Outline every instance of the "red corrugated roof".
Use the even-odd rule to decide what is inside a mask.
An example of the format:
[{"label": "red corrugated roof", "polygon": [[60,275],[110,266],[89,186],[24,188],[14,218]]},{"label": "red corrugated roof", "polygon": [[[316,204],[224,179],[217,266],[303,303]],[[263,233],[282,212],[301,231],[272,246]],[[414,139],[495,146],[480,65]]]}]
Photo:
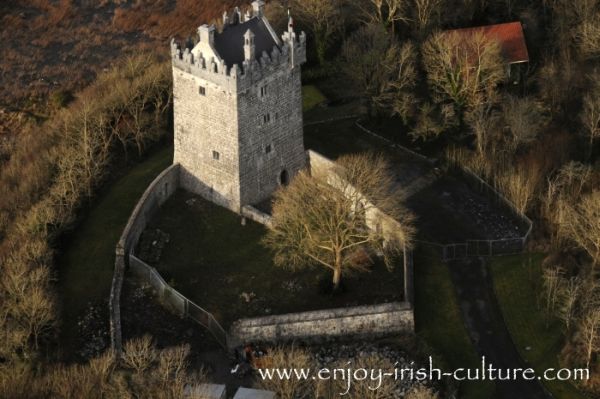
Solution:
[{"label": "red corrugated roof", "polygon": [[500,24],[477,27],[458,29],[445,31],[449,33],[454,32],[462,36],[469,36],[474,34],[480,32],[491,39],[497,40],[500,44],[502,51],[504,57],[509,64],[529,61],[529,57],[521,23],[517,22],[504,23]]}]

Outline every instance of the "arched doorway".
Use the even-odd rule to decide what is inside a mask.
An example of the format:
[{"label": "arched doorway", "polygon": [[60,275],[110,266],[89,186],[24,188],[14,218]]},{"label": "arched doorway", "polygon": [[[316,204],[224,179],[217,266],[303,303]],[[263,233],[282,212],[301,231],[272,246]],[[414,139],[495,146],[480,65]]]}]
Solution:
[{"label": "arched doorway", "polygon": [[279,183],[284,186],[287,186],[289,183],[289,175],[287,170],[285,169],[283,169],[279,177]]}]

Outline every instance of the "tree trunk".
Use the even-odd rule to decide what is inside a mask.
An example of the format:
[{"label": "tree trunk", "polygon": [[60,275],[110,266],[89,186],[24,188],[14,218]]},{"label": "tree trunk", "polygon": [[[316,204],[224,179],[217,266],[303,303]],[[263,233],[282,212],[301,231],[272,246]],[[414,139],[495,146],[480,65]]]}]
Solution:
[{"label": "tree trunk", "polygon": [[336,249],[335,254],[334,272],[333,277],[333,292],[335,293],[339,291],[341,279],[342,271],[342,256],[341,251],[340,251]]},{"label": "tree trunk", "polygon": [[338,291],[340,287],[341,277],[341,267],[339,267],[336,265],[333,276],[333,291],[334,293]]}]

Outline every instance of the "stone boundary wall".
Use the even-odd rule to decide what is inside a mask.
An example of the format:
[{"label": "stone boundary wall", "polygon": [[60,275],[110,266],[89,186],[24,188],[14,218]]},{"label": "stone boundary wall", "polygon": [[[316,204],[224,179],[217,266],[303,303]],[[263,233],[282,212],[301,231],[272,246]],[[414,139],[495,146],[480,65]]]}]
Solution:
[{"label": "stone boundary wall", "polygon": [[[383,212],[368,202],[366,202],[371,205],[366,207],[367,211],[366,213],[367,225],[374,230],[381,229],[384,236],[394,239],[395,235],[394,231],[401,228],[400,223]],[[404,300],[412,304],[413,302],[413,258],[412,249],[404,247],[403,252],[404,281],[403,294]],[[320,154],[312,150],[307,150],[308,162],[311,168],[318,168],[326,171],[335,175],[335,162]]]},{"label": "stone boundary wall", "polygon": [[246,342],[283,342],[297,340],[317,342],[340,337],[365,338],[371,338],[396,334],[412,334],[414,330],[414,315],[410,304],[406,302],[396,302],[383,304],[313,311],[244,319],[234,322],[229,333],[229,346],[233,348]]},{"label": "stone boundary wall", "polygon": [[129,258],[149,220],[163,203],[172,195],[179,186],[179,164],[173,164],[160,173],[150,184],[138,202],[131,215],[116,246],[115,253],[115,265],[109,300],[111,347],[120,355],[122,351],[122,341],[120,307],[120,297],[125,270],[128,265]]},{"label": "stone boundary wall", "polygon": [[223,348],[227,348],[227,333],[217,321],[212,314],[199,306],[166,283],[158,271],[132,254],[129,254],[129,267],[134,274],[153,287],[157,294],[159,301],[181,317],[188,317],[206,328]]},{"label": "stone boundary wall", "polygon": [[[493,256],[513,254],[522,252],[531,233],[533,226],[533,222],[524,214],[518,211],[513,203],[470,169],[461,165],[453,164],[457,171],[464,177],[466,182],[472,187],[478,191],[483,193],[493,200],[501,204],[511,211],[515,217],[527,226],[527,231],[523,236],[516,238],[502,238],[490,240],[473,239],[458,243],[443,244],[419,240],[421,243],[433,246],[438,249],[443,260],[446,261],[471,256]],[[401,150],[419,158],[431,164],[435,164],[436,160],[425,156],[392,141],[364,127],[358,119],[355,123],[357,127],[366,133],[379,139],[385,142],[394,148]]]},{"label": "stone boundary wall", "polygon": [[261,224],[267,227],[272,227],[272,217],[268,214],[261,211],[250,205],[242,206],[241,213],[242,216]]},{"label": "stone boundary wall", "polygon": [[436,159],[430,158],[426,156],[416,152],[381,135],[372,131],[364,126],[360,123],[360,119],[356,119],[355,125],[364,132],[383,141],[387,144],[394,148],[398,149],[411,155],[419,159],[428,163],[433,164],[436,162]]},{"label": "stone boundary wall", "polygon": [[512,202],[474,172],[468,168],[461,165],[454,165],[458,173],[464,177],[464,181],[475,190],[482,193],[492,200],[496,202],[506,209],[528,229],[522,236],[514,237],[491,239],[468,239],[462,242],[450,243],[445,244],[423,241],[419,241],[425,244],[432,246],[438,250],[443,261],[447,261],[469,257],[488,256],[498,256],[516,254],[522,253],[526,247],[527,241],[533,229],[533,221],[523,213],[519,212]]}]

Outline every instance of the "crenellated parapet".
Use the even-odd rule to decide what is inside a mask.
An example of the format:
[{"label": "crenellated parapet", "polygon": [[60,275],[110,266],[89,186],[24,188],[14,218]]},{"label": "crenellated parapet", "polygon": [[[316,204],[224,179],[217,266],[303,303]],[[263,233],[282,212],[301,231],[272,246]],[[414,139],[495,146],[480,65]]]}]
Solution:
[{"label": "crenellated parapet", "polygon": [[[223,17],[224,27],[222,32],[216,32],[214,26],[202,25],[198,30],[199,42],[192,48],[182,47],[172,39],[171,46],[172,63],[175,72],[179,70],[215,84],[232,93],[244,91],[272,74],[296,68],[306,61],[306,35],[302,31],[299,35],[294,31],[293,20],[289,20],[288,29],[281,37],[277,37],[264,15],[264,2],[255,0],[252,4],[252,11],[243,13],[237,8],[230,14],[225,13]],[[244,42],[243,49],[239,49],[240,56],[243,50],[243,58],[237,59],[235,63],[227,59],[227,53],[231,58],[232,49],[223,47],[227,41],[216,36],[239,34],[244,29]],[[273,44],[271,48],[264,48],[264,38],[260,41],[263,47],[260,53],[253,34],[251,27],[260,23],[268,30]]]}]

